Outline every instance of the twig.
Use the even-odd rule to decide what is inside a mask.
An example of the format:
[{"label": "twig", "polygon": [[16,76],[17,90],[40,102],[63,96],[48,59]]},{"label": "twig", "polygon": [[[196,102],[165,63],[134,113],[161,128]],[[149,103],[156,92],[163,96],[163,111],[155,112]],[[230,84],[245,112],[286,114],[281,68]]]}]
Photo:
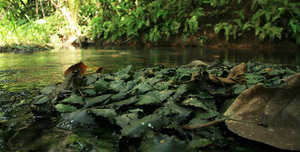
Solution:
[{"label": "twig", "polygon": [[213,125],[217,123],[225,121],[225,118],[221,119],[218,119],[204,124],[196,125],[188,126],[190,125],[184,125],[183,128],[189,130],[191,130],[205,127]]}]

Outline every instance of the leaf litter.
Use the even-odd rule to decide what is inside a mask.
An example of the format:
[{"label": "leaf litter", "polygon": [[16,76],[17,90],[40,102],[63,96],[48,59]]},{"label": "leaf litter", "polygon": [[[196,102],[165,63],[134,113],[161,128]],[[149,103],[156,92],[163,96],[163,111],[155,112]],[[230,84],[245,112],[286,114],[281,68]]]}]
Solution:
[{"label": "leaf litter", "polygon": [[[228,142],[219,125],[212,124],[225,121],[230,130],[243,137],[262,142],[284,149],[299,150],[299,144],[291,141],[299,138],[293,134],[300,134],[295,128],[299,128],[299,114],[295,108],[298,103],[299,91],[291,95],[292,91],[282,92],[281,90],[291,86],[292,81],[299,83],[289,76],[299,73],[299,67],[273,65],[250,61],[242,64],[216,63],[206,64],[202,62],[183,67],[170,68],[162,66],[144,69],[134,72],[130,71],[131,65],[113,74],[98,75],[85,74],[85,67],[83,63],[77,63],[84,69],[69,67],[70,72],[63,83],[55,89],[50,87],[43,88],[44,96],[35,106],[42,106],[52,99],[49,108],[55,109],[51,112],[52,117],[64,117],[68,119],[59,119],[61,124],[67,124],[71,126],[89,126],[96,128],[104,125],[116,129],[109,133],[117,138],[117,150],[124,151],[136,150],[145,151],[170,150],[174,151],[183,150],[195,151],[210,148],[233,149]],[[232,105],[244,105],[236,102],[241,102],[247,105],[248,111],[242,111],[246,108],[233,110]],[[262,103],[260,104],[253,102],[267,98],[270,106],[276,106],[268,108]],[[257,136],[263,133],[270,135],[267,139],[249,137],[249,135]],[[282,99],[287,102],[284,107],[276,107],[277,103]],[[290,130],[288,136],[278,137],[289,131],[280,132],[275,131],[279,129]],[[253,95],[247,92],[253,90],[264,97]],[[265,109],[264,113],[269,115],[263,115],[258,109]],[[64,90],[70,90],[72,93],[63,94]],[[229,107],[225,114],[222,106]],[[283,146],[276,145],[277,140],[281,142]],[[34,115],[43,115],[36,110]],[[246,99],[245,95],[250,96],[254,99]],[[273,114],[274,107],[279,113]],[[276,141],[271,141],[271,134]],[[293,97],[286,95],[280,96],[287,93]]]}]

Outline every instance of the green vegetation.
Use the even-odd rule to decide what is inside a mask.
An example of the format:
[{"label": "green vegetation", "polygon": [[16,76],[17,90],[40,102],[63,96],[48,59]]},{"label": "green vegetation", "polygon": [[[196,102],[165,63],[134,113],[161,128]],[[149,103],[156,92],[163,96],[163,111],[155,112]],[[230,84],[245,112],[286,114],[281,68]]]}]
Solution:
[{"label": "green vegetation", "polygon": [[[199,1],[191,0],[138,0],[134,1],[124,0],[89,0],[85,1],[75,0],[45,0],[40,2],[31,0],[21,0],[19,1],[10,0],[6,1],[0,1],[0,20],[1,31],[0,46],[23,45],[34,43],[42,45],[49,43],[57,43],[71,39],[70,43],[75,41],[73,37],[78,40],[81,37],[99,41],[122,44],[131,41],[139,41],[145,44],[149,43],[154,45],[166,42],[175,42],[178,37],[184,43],[195,37],[197,41],[194,45],[203,45],[203,43],[213,42],[216,38],[232,42],[244,37],[258,39],[263,42],[267,39],[272,43],[275,41],[285,40],[300,44],[300,27],[299,23],[300,17],[300,3],[292,0],[253,0],[249,1],[241,0],[203,0]],[[217,37],[210,36],[214,33]]]},{"label": "green vegetation", "polygon": [[[222,123],[214,126],[209,126],[196,130],[187,128],[224,118],[223,114],[234,101],[247,87],[251,87],[263,83],[263,89],[271,88],[272,93],[258,94],[267,97],[265,101],[282,102],[281,98],[285,93],[274,95],[274,90],[289,91],[281,87],[290,86],[289,81],[280,80],[300,72],[300,66],[274,65],[251,61],[239,65],[227,63],[211,63],[211,65],[201,62],[184,66],[169,68],[162,66],[145,68],[135,72],[131,71],[132,65],[115,73],[98,75],[94,73],[80,76],[76,70],[70,73],[64,82],[72,82],[67,84],[63,83],[59,86],[51,85],[47,86],[41,90],[39,95],[31,94],[26,98],[29,93],[15,94],[15,98],[6,97],[4,93],[0,94],[2,106],[1,115],[2,119],[0,123],[1,129],[1,151],[47,151],[51,150],[60,151],[155,151],[163,150],[168,151],[240,151],[257,151],[257,149],[264,151],[280,151],[266,145],[257,146],[257,142],[247,140],[229,132]],[[231,114],[238,114],[237,118],[231,116],[232,120],[239,119],[243,110],[245,115],[256,117],[257,113],[264,114],[256,111],[257,109],[264,110],[273,105],[280,106],[286,110],[274,111],[279,113],[276,118],[282,113],[283,119],[289,122],[286,127],[299,126],[294,119],[298,117],[297,108],[293,108],[293,111],[284,104],[263,104],[267,108],[262,108],[256,104],[249,104],[248,110],[241,106],[238,112],[234,111]],[[277,119],[268,120],[262,116],[263,120],[251,123],[259,123],[256,127],[270,130]],[[285,145],[290,141],[282,136],[274,138],[275,132],[282,132],[278,129],[274,131],[264,131],[273,134],[272,139],[285,138],[279,141]],[[291,101],[297,102],[296,98],[299,92],[292,91],[294,95],[286,94],[286,98],[291,98],[295,100],[284,100],[294,107]],[[242,68],[248,86],[238,83]],[[221,78],[229,77],[235,72],[239,77],[230,77],[235,82],[230,84]],[[210,75],[218,76],[221,83],[214,82]],[[260,129],[252,129],[247,129],[263,136]],[[246,94],[252,98],[251,103],[262,98]],[[62,89],[61,85],[67,88],[71,83],[74,89]],[[299,75],[298,80],[290,82],[298,87]],[[249,123],[248,119],[238,121],[241,122],[247,120],[245,124]],[[21,115],[19,119],[14,115]],[[288,119],[285,114],[290,114]],[[235,141],[229,140],[234,137]],[[290,129],[288,133],[293,134]],[[198,73],[196,78],[194,73]],[[299,135],[295,133],[293,137]],[[25,135],[28,140],[24,140]],[[238,130],[242,129],[237,126]],[[289,89],[298,90],[293,88]]]}]

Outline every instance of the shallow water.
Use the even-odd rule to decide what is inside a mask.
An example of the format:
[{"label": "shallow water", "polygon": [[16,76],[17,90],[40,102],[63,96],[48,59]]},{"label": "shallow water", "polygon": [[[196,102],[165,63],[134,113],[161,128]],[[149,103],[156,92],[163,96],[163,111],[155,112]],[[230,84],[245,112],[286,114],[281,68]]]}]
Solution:
[{"label": "shallow water", "polygon": [[77,49],[73,47],[67,48],[57,48],[50,51],[40,52],[36,52],[32,54],[15,54],[11,53],[5,54],[0,54],[0,90],[5,90],[9,91],[20,90],[26,88],[39,88],[48,84],[52,84],[60,82],[64,79],[63,72],[70,66],[81,61],[91,67],[95,67],[102,66],[104,69],[103,73],[112,73],[124,68],[128,65],[132,64],[132,70],[138,70],[144,67],[149,67],[157,65],[161,65],[173,67],[179,65],[187,64],[194,60],[201,60],[206,62],[221,61],[226,61],[238,63],[243,62],[247,62],[250,60],[258,61],[266,63],[287,64],[300,65],[300,52],[296,50],[263,50],[237,50],[219,49],[189,48],[153,48],[149,49],[145,48],[136,49],[120,48],[116,49],[110,48],[93,48],[95,47]]}]

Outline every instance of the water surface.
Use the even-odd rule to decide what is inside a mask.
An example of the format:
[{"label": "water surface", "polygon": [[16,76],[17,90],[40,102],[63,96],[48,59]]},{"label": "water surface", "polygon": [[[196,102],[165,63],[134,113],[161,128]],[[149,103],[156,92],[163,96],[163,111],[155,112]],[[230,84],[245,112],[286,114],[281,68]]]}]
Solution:
[{"label": "water surface", "polygon": [[201,60],[206,62],[221,61],[227,61],[236,63],[247,62],[251,60],[258,61],[263,63],[286,64],[300,65],[300,55],[299,51],[293,50],[240,50],[216,49],[192,48],[151,48],[130,49],[96,48],[85,48],[78,49],[71,47],[67,48],[57,48],[50,51],[40,52],[36,52],[32,54],[18,54],[8,53],[0,54],[0,90],[17,90],[25,88],[39,88],[48,84],[52,84],[63,81],[64,78],[63,73],[68,67],[81,61],[91,67],[103,66],[104,70],[103,73],[112,73],[124,68],[128,65],[133,65],[131,70],[138,70],[144,67],[149,67],[158,65],[162,65],[172,67],[189,63],[193,60]]}]

